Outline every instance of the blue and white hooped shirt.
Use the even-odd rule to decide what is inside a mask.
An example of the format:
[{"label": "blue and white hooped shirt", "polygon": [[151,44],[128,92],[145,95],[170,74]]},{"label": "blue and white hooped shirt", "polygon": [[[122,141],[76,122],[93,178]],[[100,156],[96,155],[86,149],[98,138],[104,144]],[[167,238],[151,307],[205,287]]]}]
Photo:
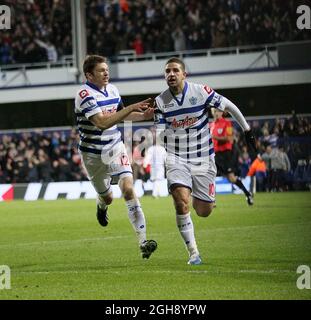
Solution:
[{"label": "blue and white hooped shirt", "polygon": [[155,122],[158,129],[165,131],[165,145],[168,155],[173,155],[189,162],[199,162],[202,158],[214,156],[214,151],[213,144],[209,128],[208,109],[211,107],[217,108],[223,111],[224,107],[222,103],[222,96],[209,87],[199,84],[186,82],[182,93],[176,96],[171,92],[169,88],[156,97]]},{"label": "blue and white hooped shirt", "polygon": [[114,85],[110,84],[107,85],[105,90],[101,90],[92,83],[87,82],[81,86],[77,93],[75,100],[75,112],[77,119],[77,124],[80,136],[79,149],[81,152],[96,156],[99,156],[109,150],[121,141],[121,134],[116,125],[115,125],[108,129],[104,130],[96,127],[89,119],[92,116],[100,112],[109,113],[114,113],[123,108],[123,104],[118,90]]}]

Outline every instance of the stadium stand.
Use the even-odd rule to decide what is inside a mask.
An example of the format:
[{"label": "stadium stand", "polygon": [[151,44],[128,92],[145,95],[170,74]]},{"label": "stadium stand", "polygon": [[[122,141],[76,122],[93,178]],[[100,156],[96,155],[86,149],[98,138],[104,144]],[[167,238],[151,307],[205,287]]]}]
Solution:
[{"label": "stadium stand", "polygon": [[11,7],[13,24],[16,19],[16,28],[9,30],[0,32],[0,65],[11,64],[50,61],[54,61],[65,55],[72,54],[72,45],[70,32],[64,32],[64,30],[71,30],[71,16],[70,1],[65,0],[37,1],[9,0],[4,2]]},{"label": "stadium stand", "polygon": [[77,148],[78,135],[75,130],[46,131],[37,130],[10,134],[2,134],[0,140],[0,183],[15,183],[38,182],[65,181],[75,181],[88,180],[81,165],[81,160]]},{"label": "stadium stand", "polygon": [[[77,148],[78,134],[75,129],[50,129],[48,130],[37,130],[25,132],[21,131],[17,133],[0,132],[0,183],[17,183],[63,181],[77,181],[88,180],[83,169]],[[311,166],[310,162],[311,156],[311,142],[310,138],[311,132],[311,118],[298,116],[294,113],[289,117],[283,117],[270,120],[263,119],[251,121],[252,128],[256,134],[259,151],[265,161],[267,171],[265,177],[260,182],[260,191],[267,191],[306,190],[311,183]],[[248,153],[243,134],[235,127],[234,133],[236,156],[238,165],[236,169],[238,174],[242,177],[246,177],[251,166],[252,162]],[[143,175],[144,170],[140,162],[135,164],[140,173],[137,177],[148,179],[148,174]],[[271,166],[273,159],[265,154],[269,153],[269,149],[277,154],[276,167]],[[277,144],[269,137],[274,135],[278,131]],[[282,167],[284,157],[289,159],[289,165]],[[133,159],[138,157],[134,154]],[[137,145],[133,143],[133,148]],[[137,153],[137,149],[132,149]]]},{"label": "stadium stand", "polygon": [[[290,41],[311,40],[310,32],[296,28],[296,9],[299,4],[304,4],[309,1],[291,0],[287,1],[273,0],[230,0],[224,1],[182,0],[168,1],[162,0],[118,1],[86,0],[86,12],[88,47],[92,49],[92,53],[113,57],[123,52],[132,50],[138,54],[226,47]],[[0,65],[46,61],[54,61],[72,53],[72,43],[70,33],[62,31],[71,29],[71,18],[70,1],[62,0],[30,1],[10,0],[5,2],[13,8],[13,19],[18,19],[19,23],[13,32],[0,32]]]},{"label": "stadium stand", "polygon": [[[148,53],[158,53],[213,48],[236,47],[247,45],[253,45],[291,41],[298,41],[311,39],[310,31],[296,28],[296,6],[310,1],[290,0],[285,2],[278,0],[208,0],[179,0],[169,1],[159,0],[119,1],[85,0],[86,12],[87,38],[89,53],[101,54],[111,58],[125,54],[140,55]],[[0,132],[0,183],[15,183],[87,180],[77,149],[78,136],[76,130],[62,129],[43,129],[39,131]],[[72,41],[70,32],[63,32],[71,29],[71,13],[70,0],[49,0],[35,1],[9,0],[4,2],[12,7],[12,18],[19,21],[14,29],[0,32],[0,65],[10,65],[11,69],[17,65],[38,62],[54,62],[70,56],[72,61]],[[261,154],[266,154],[267,178],[262,180],[261,190],[279,191],[291,189],[305,189],[311,185],[310,144],[311,125],[310,117],[297,117],[294,112],[291,117],[286,117],[252,120],[251,124],[257,139],[258,147]],[[236,127],[235,134],[235,155],[238,165],[237,172],[242,177],[247,177],[251,163],[242,133]],[[288,158],[290,166],[279,164],[275,168],[271,163],[270,149],[284,159]],[[8,109],[2,109],[2,121],[17,123],[18,119],[11,118],[16,114],[5,116]],[[144,170],[138,165],[133,172],[145,180]],[[277,100],[274,110],[285,101]],[[48,120],[50,125],[54,125],[52,116]],[[59,122],[55,107],[53,112]],[[249,102],[249,115],[252,108]]]}]

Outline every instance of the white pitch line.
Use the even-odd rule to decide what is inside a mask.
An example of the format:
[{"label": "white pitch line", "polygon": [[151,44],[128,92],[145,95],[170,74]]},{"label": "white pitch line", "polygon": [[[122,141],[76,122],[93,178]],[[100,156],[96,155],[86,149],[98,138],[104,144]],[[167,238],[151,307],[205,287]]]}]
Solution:
[{"label": "white pitch line", "polygon": [[24,243],[6,244],[1,244],[0,246],[1,248],[6,247],[22,246],[20,247],[26,246],[45,245],[63,243],[80,242],[95,241],[112,240],[116,239],[129,238],[130,236],[131,235],[127,236],[118,236],[102,237],[90,238],[74,239],[54,240],[45,240],[41,241]]},{"label": "white pitch line", "polygon": [[[0,244],[0,248],[11,247],[21,246],[22,247],[26,246],[45,245],[63,243],[79,242],[96,241],[100,241],[113,240],[118,239],[133,238],[134,234],[127,234],[129,235],[115,236],[101,237],[89,238],[73,239],[53,240],[47,240],[32,242],[24,243],[4,244]],[[177,229],[176,232],[174,232],[166,233],[166,236],[173,235],[177,234]],[[152,233],[153,238],[154,237],[163,235],[164,234],[156,233]]]},{"label": "white pitch line", "polygon": [[[81,242],[92,241],[98,241],[109,240],[129,238],[133,236],[129,234],[130,235],[117,236],[94,238],[71,239],[55,240],[46,240],[26,243],[0,244],[0,248],[8,248],[21,246],[22,247],[26,246],[45,245],[61,243]],[[216,233],[226,231],[230,231],[255,229],[265,228],[272,225],[265,224],[265,225],[241,226],[230,227],[216,228],[209,229],[207,225],[207,230],[200,230],[196,231],[196,234],[209,233]],[[175,232],[166,233],[166,237],[167,236],[178,234],[178,231]],[[158,233],[151,233],[154,237],[163,235],[164,234]],[[288,224],[275,224],[272,226],[283,226]],[[306,225],[306,222],[299,223],[294,223],[299,224]]]},{"label": "white pitch line", "polygon": [[[127,273],[138,274],[143,273],[174,274],[179,273],[183,274],[188,273],[201,274],[199,273],[206,274],[211,274],[234,273],[248,273],[265,274],[269,274],[276,273],[274,274],[285,273],[292,273],[294,270],[276,270],[272,269],[268,270],[258,270],[250,269],[248,270],[227,271],[223,270],[183,270],[185,271],[179,270],[127,270]],[[85,273],[92,274],[102,273],[109,274],[124,274],[124,270],[118,271],[111,271],[106,269],[104,270],[70,270],[66,271],[62,270],[44,271],[21,271],[11,272],[17,275],[21,275],[44,274],[87,274]]]}]

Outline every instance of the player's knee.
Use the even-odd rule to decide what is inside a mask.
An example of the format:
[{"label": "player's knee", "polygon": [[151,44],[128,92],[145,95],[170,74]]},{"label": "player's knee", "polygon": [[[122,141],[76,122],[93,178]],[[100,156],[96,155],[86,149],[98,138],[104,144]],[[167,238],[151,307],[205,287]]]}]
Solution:
[{"label": "player's knee", "polygon": [[113,198],[112,194],[110,194],[108,195],[102,198],[104,198],[104,201],[106,205],[110,205],[112,203],[113,199]]},{"label": "player's knee", "polygon": [[177,214],[187,214],[189,211],[189,205],[185,200],[181,199],[177,200],[175,200],[175,207]]},{"label": "player's knee", "polygon": [[132,199],[134,199],[135,196],[133,187],[127,187],[123,189],[123,196],[126,201],[128,201]]},{"label": "player's knee", "polygon": [[213,209],[207,209],[203,210],[196,210],[197,215],[201,217],[207,217],[211,214],[212,210]]},{"label": "player's knee", "polygon": [[208,217],[211,213],[213,209],[213,206],[205,206],[203,207],[196,207],[195,210],[198,216],[203,217]]},{"label": "player's knee", "polygon": [[100,195],[98,195],[99,199],[99,200],[101,203],[105,203],[106,205],[110,205],[112,203],[113,199],[112,193],[109,194],[104,196]]},{"label": "player's knee", "polygon": [[179,216],[181,214],[185,214],[189,213],[190,190],[189,192],[189,190],[185,188],[180,188],[176,187],[170,190],[174,200],[174,204],[176,212]]}]

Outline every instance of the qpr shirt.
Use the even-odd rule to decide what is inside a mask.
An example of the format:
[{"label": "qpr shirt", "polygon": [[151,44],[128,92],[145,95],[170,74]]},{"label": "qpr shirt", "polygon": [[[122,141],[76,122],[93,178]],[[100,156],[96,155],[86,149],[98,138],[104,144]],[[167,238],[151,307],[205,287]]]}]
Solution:
[{"label": "qpr shirt", "polygon": [[190,163],[195,163],[200,162],[202,158],[214,156],[214,150],[208,122],[208,109],[211,107],[217,108],[223,111],[225,107],[222,102],[222,96],[217,93],[212,89],[204,85],[188,82],[186,82],[182,93],[176,96],[171,91],[169,88],[156,97],[155,122],[158,130],[164,130],[164,142],[168,155],[173,155]]},{"label": "qpr shirt", "polygon": [[123,108],[123,104],[118,90],[114,85],[110,84],[107,85],[105,90],[101,90],[92,83],[87,82],[78,90],[75,100],[75,112],[77,119],[77,124],[80,136],[80,140],[78,148],[82,152],[95,156],[99,156],[103,153],[108,152],[113,147],[121,141],[121,134],[116,125],[113,126],[105,130],[98,128],[89,120],[90,117],[100,112],[109,113],[114,113]]}]

